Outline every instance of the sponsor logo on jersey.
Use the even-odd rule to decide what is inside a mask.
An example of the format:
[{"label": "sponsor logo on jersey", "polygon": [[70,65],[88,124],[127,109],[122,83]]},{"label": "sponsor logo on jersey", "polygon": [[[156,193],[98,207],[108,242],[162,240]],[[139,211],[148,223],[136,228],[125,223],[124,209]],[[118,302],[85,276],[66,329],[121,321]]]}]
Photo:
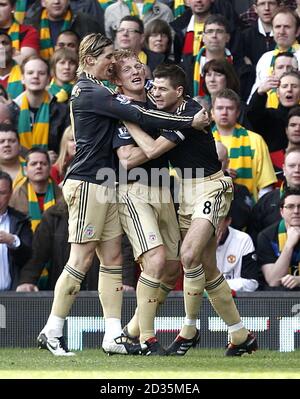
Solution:
[{"label": "sponsor logo on jersey", "polygon": [[116,97],[117,100],[122,104],[130,104],[130,100],[125,96],[121,94],[118,94]]},{"label": "sponsor logo on jersey", "polygon": [[131,136],[126,127],[125,126],[121,126],[123,127],[118,128],[118,137],[121,139],[130,139],[131,137]]},{"label": "sponsor logo on jersey", "polygon": [[75,85],[72,90],[72,96],[77,97],[79,96],[81,92],[81,88],[79,86]]}]

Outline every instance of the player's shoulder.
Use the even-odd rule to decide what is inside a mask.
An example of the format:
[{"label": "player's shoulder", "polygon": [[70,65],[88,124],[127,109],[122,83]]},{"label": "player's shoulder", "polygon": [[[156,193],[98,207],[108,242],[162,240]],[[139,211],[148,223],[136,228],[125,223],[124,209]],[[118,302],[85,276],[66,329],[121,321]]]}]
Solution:
[{"label": "player's shoulder", "polygon": [[190,97],[186,97],[179,106],[176,111],[176,114],[194,115],[196,113],[202,108],[200,104],[196,101],[194,100]]}]

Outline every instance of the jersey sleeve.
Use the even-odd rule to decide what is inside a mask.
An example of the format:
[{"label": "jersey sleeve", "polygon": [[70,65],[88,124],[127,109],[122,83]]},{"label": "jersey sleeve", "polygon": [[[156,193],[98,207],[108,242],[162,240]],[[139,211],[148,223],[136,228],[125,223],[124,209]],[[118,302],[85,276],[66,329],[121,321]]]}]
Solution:
[{"label": "jersey sleeve", "polygon": [[136,144],[134,140],[130,134],[128,130],[123,124],[119,123],[118,123],[114,132],[113,141],[113,149],[116,149],[123,146],[134,144]]}]

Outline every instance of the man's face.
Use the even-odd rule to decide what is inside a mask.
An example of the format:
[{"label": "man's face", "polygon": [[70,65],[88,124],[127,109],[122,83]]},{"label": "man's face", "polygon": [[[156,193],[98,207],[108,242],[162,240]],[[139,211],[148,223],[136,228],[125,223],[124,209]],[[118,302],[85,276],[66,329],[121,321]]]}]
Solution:
[{"label": "man's face", "polygon": [[20,152],[20,145],[14,132],[1,132],[0,130],[0,164],[3,163],[3,164],[7,162],[8,161],[14,160],[19,156]]},{"label": "man's face", "polygon": [[58,38],[55,46],[55,50],[59,49],[60,48],[67,48],[77,53],[78,53],[79,45],[79,43],[77,37],[74,35],[65,33],[61,33]]},{"label": "man's face", "polygon": [[266,24],[271,24],[272,16],[273,13],[278,6],[277,1],[275,0],[257,0],[257,4],[253,6],[255,7],[254,8],[262,22]]},{"label": "man's face", "polygon": [[134,57],[135,58],[129,58],[121,59],[116,66],[118,72],[117,74],[118,78],[116,80],[116,84],[122,88],[124,94],[130,95],[130,93],[138,93],[144,90],[145,80],[145,70],[144,66],[138,59]]},{"label": "man's face", "polygon": [[292,187],[293,188],[300,188],[300,153],[295,151],[291,152],[286,156],[285,161],[283,167],[284,176],[285,176],[288,186]]},{"label": "man's face", "polygon": [[62,20],[69,6],[69,0],[41,0],[41,3],[43,7],[47,9],[49,18],[51,20]]},{"label": "man's face", "polygon": [[280,79],[284,72],[297,71],[298,69],[298,63],[296,57],[291,57],[281,56],[275,59],[274,69],[273,74]]},{"label": "man's face", "polygon": [[116,47],[120,49],[131,49],[136,52],[138,52],[141,50],[144,38],[144,35],[140,31],[138,23],[131,21],[122,21],[117,31],[116,38]]},{"label": "man's face", "polygon": [[204,15],[208,13],[214,0],[189,0],[188,2],[193,14],[198,15],[200,16],[204,14]]},{"label": "man's face", "polygon": [[23,83],[28,91],[36,92],[43,91],[46,87],[49,81],[49,78],[47,66],[42,60],[34,59],[27,62],[24,67]]},{"label": "man's face", "polygon": [[229,40],[229,35],[230,34],[226,33],[225,27],[214,23],[215,24],[210,24],[205,26],[205,30],[203,34],[203,41],[209,51],[214,52],[226,51],[225,50],[226,44]]},{"label": "man's face", "polygon": [[29,159],[27,163],[26,170],[27,176],[30,181],[34,183],[42,182],[46,182],[48,180],[50,173],[50,164],[49,164],[45,154],[36,152],[38,153],[34,153],[30,154]]},{"label": "man's face", "polygon": [[300,100],[300,79],[294,76],[290,76],[288,75],[281,78],[279,86],[277,90],[278,97],[281,104],[286,107],[291,107],[294,105],[298,104]]},{"label": "man's face", "polygon": [[157,108],[161,110],[165,110],[166,111],[171,112],[175,111],[178,105],[182,98],[183,90],[182,85],[175,88],[171,85],[169,78],[154,78],[152,93],[155,99]]},{"label": "man's face", "polygon": [[12,61],[13,53],[14,52],[11,41],[9,39],[6,35],[1,35],[0,33],[0,69],[1,67],[3,68],[7,67]]},{"label": "man's face", "polygon": [[300,145],[300,116],[294,116],[289,119],[288,126],[286,129],[286,134],[290,143],[294,145]]},{"label": "man's face", "polygon": [[298,33],[296,29],[296,22],[292,15],[288,14],[280,13],[274,17],[272,24],[274,36],[274,40],[281,49],[288,49],[295,41]]},{"label": "man's face", "polygon": [[0,214],[2,214],[6,212],[12,193],[9,182],[5,179],[0,179]]},{"label": "man's face", "polygon": [[237,121],[239,115],[239,111],[235,102],[232,100],[225,98],[216,98],[213,107],[212,111],[213,117],[217,125],[220,127],[229,129],[234,127]]},{"label": "man's face", "polygon": [[105,47],[101,55],[100,55],[96,58],[95,59],[95,63],[91,71],[92,73],[97,79],[102,80],[106,80],[110,79],[112,71],[114,60],[113,52],[114,50],[112,45]]},{"label": "man's face", "polygon": [[285,199],[283,207],[281,210],[281,214],[286,223],[290,226],[300,227],[300,195],[290,195]]}]

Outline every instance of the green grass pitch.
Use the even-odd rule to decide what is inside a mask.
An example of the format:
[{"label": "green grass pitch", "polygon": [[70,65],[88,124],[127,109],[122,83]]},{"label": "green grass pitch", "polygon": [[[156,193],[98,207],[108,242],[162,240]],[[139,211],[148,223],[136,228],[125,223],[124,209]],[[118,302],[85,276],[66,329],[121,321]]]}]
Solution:
[{"label": "green grass pitch", "polygon": [[46,350],[14,348],[15,349],[0,349],[0,379],[128,379],[255,379],[300,379],[300,350],[289,353],[281,353],[274,351],[261,350],[253,354],[234,358],[224,357],[224,350],[218,349],[191,349],[184,357],[128,356],[117,355],[107,356],[99,349],[89,349],[79,352],[73,357],[56,357]]}]

